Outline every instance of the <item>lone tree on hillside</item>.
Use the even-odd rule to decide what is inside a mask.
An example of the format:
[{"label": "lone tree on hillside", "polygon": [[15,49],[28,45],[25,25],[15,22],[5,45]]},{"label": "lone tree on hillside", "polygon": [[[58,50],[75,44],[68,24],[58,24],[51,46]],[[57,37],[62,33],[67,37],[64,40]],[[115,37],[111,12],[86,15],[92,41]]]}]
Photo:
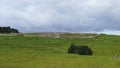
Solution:
[{"label": "lone tree on hillside", "polygon": [[18,33],[20,32],[16,29],[12,28],[9,26],[7,27],[0,27],[0,33]]},{"label": "lone tree on hillside", "polygon": [[73,54],[86,55],[92,55],[93,53],[93,52],[89,47],[85,45],[79,46],[77,46],[73,44],[72,43],[68,50],[68,54]]}]

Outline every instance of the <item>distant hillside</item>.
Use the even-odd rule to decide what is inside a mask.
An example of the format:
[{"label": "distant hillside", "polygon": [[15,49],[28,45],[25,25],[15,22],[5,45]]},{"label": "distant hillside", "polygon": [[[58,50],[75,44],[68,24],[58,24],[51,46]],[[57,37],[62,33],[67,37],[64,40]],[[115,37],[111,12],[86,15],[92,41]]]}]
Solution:
[{"label": "distant hillside", "polygon": [[45,37],[58,38],[92,38],[102,35],[100,34],[85,33],[75,33],[61,32],[43,32],[39,33],[27,33],[23,35],[26,36],[36,36]]}]

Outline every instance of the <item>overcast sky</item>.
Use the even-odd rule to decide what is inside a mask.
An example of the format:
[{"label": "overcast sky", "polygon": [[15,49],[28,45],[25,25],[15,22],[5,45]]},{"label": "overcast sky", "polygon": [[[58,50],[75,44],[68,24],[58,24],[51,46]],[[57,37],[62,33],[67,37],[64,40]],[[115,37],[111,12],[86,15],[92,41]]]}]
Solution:
[{"label": "overcast sky", "polygon": [[120,35],[120,4],[120,0],[0,0],[0,26],[10,26],[19,29],[20,32],[94,32],[119,33]]}]

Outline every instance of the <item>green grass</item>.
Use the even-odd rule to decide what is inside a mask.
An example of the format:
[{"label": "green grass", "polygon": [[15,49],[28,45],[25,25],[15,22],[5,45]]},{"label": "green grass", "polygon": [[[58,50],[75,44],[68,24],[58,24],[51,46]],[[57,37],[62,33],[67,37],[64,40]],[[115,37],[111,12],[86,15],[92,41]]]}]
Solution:
[{"label": "green grass", "polygon": [[[0,68],[119,68],[120,66],[120,58],[118,57],[114,57],[115,53],[116,54],[120,55],[120,36],[106,35],[101,35],[101,36],[93,38],[46,38],[35,36],[0,36]],[[92,56],[83,56],[71,54],[67,54],[67,50],[69,47],[71,43],[73,43],[77,45],[88,45],[93,51],[94,52]]]}]

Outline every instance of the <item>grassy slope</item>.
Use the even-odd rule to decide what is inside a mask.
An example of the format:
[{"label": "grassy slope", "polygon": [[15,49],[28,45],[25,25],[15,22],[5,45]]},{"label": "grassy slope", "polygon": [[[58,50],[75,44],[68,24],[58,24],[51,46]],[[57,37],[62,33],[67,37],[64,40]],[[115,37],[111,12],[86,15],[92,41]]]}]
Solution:
[{"label": "grassy slope", "polygon": [[[75,38],[71,39],[67,38],[43,38],[34,36],[28,37],[17,36],[13,37],[7,36],[1,36],[0,39],[0,68],[119,68],[120,66],[120,58],[115,58],[114,56],[115,54],[119,54],[120,56],[120,36],[114,36],[106,35],[102,35],[102,36],[94,38]],[[78,45],[89,45],[94,52],[93,56],[89,56],[71,55],[67,54],[67,50],[71,43],[74,43]]]}]

